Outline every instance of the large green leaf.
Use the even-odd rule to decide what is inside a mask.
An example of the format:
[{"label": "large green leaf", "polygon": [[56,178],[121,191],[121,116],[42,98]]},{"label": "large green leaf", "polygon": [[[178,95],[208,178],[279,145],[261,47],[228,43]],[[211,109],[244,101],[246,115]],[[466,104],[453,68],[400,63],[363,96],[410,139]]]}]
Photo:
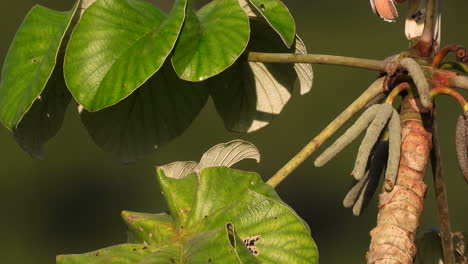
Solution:
[{"label": "large green leaf", "polygon": [[191,81],[200,81],[220,73],[233,64],[243,52],[247,46],[249,39],[249,34],[250,30],[248,17],[240,6],[237,0],[214,0],[195,13],[191,8],[187,10],[187,16],[179,39],[172,57],[172,61],[175,69],[180,78]]},{"label": "large green leaf", "polygon": [[287,7],[283,4],[281,0],[249,0],[268,22],[271,26],[279,35],[284,42],[288,47],[291,47],[294,41],[295,35],[295,22]]},{"label": "large green leaf", "polygon": [[98,0],[90,6],[82,16],[73,33],[66,51],[64,69],[65,79],[70,90],[77,101],[86,109],[90,111],[95,111],[117,103],[128,96],[160,69],[173,48],[177,39],[185,17],[186,0],[177,0],[168,16],[151,4],[138,0]]},{"label": "large green leaf", "polygon": [[167,64],[141,87],[129,97],[115,105],[96,112],[91,112],[81,109],[80,116],[93,141],[104,150],[116,154],[124,163],[133,162],[144,157],[145,155],[158,148],[165,143],[182,134],[196,117],[207,101],[208,95],[207,88],[201,84],[183,81],[178,78],[171,65]]},{"label": "large green leaf", "polygon": [[[292,92],[296,78],[300,77],[301,92],[306,93],[310,88],[312,77],[312,69],[309,64],[268,64],[257,62],[249,62],[245,60],[239,60],[231,67],[220,75],[207,80],[215,105],[225,124],[228,129],[235,132],[253,132],[267,125],[275,117],[279,115],[291,97]],[[292,48],[286,48],[278,37],[267,24],[258,18],[251,18],[251,39],[247,51],[298,53],[307,52],[301,40],[297,38]]]},{"label": "large green leaf", "polygon": [[32,106],[25,115],[13,131],[15,139],[22,149],[27,152],[32,156],[40,159],[44,158],[44,154],[43,147],[48,140],[55,136],[61,127],[71,96],[65,84],[61,67],[55,69],[47,83],[46,87],[38,98],[34,102]]},{"label": "large green leaf", "polygon": [[[312,264],[318,263],[318,255],[316,245],[311,237],[309,228],[295,212],[280,199],[272,187],[264,183],[258,174],[236,170],[225,167],[204,168],[198,175],[191,173],[184,177],[172,178],[165,175],[164,167],[179,176],[180,172],[174,171],[175,166],[160,166],[158,170],[158,179],[162,186],[163,192],[172,214],[172,219],[164,215],[152,215],[136,213],[123,213],[134,242],[139,244],[124,245],[109,251],[116,251],[112,256],[97,254],[105,249],[81,255],[66,255],[57,257],[57,264],[78,264],[89,263],[112,264],[165,264],[169,263],[180,264],[216,263]],[[228,157],[226,149],[231,149],[232,153],[246,153],[231,147],[241,141],[221,145],[211,149],[212,153],[218,149],[220,155]],[[133,256],[126,251],[133,247],[137,252]],[[142,248],[152,252],[143,256]],[[181,215],[178,211],[188,209],[187,213]],[[177,166],[183,171],[187,171],[187,167]],[[155,240],[153,236],[162,236],[162,239]],[[248,144],[242,144],[245,148]]]},{"label": "large green leaf", "polygon": [[0,83],[0,120],[7,128],[11,129],[15,128],[23,117],[33,104],[39,97],[44,89],[55,67],[59,50],[68,27],[76,10],[78,2],[69,12],[62,12],[54,11],[38,5],[34,6],[27,15],[15,36],[4,62]]}]

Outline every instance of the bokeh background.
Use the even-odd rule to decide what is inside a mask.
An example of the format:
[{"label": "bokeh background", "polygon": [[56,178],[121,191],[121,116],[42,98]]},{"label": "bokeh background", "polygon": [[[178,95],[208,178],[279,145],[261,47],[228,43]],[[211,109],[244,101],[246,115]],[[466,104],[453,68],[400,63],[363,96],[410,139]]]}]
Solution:
[{"label": "bokeh background", "polygon": [[[126,229],[119,216],[123,209],[156,213],[165,209],[154,175],[154,166],[177,160],[197,160],[204,151],[218,143],[240,138],[256,143],[262,154],[262,163],[245,162],[236,168],[258,171],[266,180],[323,128],[376,78],[376,72],[332,66],[316,65],[314,87],[310,94],[301,97],[297,92],[281,114],[266,128],[248,135],[227,133],[211,101],[184,134],[136,164],[124,165],[111,155],[103,152],[94,144],[81,124],[75,109],[75,104],[71,104],[61,131],[47,146],[45,161],[34,160],[21,150],[7,129],[0,128],[0,262],[10,264],[21,263],[54,264],[56,254],[85,252],[126,241]],[[360,217],[353,216],[350,210],[342,208],[341,202],[350,184],[349,172],[352,168],[358,143],[354,143],[325,168],[314,168],[312,159],[308,160],[277,188],[282,198],[295,209],[309,224],[314,238],[319,247],[321,263],[364,263],[370,238],[368,234],[376,222],[376,198]],[[373,14],[368,1],[284,0],[297,21],[297,31],[305,41],[310,52],[380,59],[405,49],[408,45],[403,33],[404,22],[386,23]],[[439,123],[452,226],[454,230],[468,230],[468,188],[458,171],[454,148],[454,125],[460,110],[449,98],[439,98],[438,102],[440,115]],[[29,9],[37,3],[59,10],[68,10],[72,5],[73,0],[18,0],[14,1],[0,1],[0,60],[3,60],[16,30]],[[443,44],[456,43],[468,45],[466,13],[468,0],[451,0],[443,4]],[[438,226],[431,173],[426,178],[429,186],[420,230]],[[152,1],[166,10],[170,8],[172,0]],[[402,6],[399,13],[404,17],[407,7]]]}]

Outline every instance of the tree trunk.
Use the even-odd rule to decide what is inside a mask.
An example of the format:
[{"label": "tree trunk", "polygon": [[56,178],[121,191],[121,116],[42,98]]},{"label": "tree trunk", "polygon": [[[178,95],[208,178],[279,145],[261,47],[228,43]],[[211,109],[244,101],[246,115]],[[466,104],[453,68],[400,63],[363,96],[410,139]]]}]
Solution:
[{"label": "tree trunk", "polygon": [[389,192],[383,191],[379,198],[379,211],[377,219],[377,226],[370,232],[371,238],[371,242],[369,250],[366,255],[368,264],[412,264],[416,252],[416,248],[414,242],[415,235],[419,222],[420,215],[423,209],[423,200],[427,186],[423,181],[424,174],[429,157],[432,144],[432,140],[431,132],[424,127],[421,117],[418,105],[414,99],[407,96],[402,103],[401,115],[402,139],[402,147],[397,182],[393,191]]}]

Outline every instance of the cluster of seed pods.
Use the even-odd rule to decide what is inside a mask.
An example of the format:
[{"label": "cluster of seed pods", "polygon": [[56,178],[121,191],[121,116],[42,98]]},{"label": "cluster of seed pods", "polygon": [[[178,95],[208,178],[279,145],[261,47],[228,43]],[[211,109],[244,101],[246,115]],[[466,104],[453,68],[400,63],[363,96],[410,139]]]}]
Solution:
[{"label": "cluster of seed pods", "polygon": [[323,166],[354,140],[355,140],[362,131],[368,128],[360,146],[354,167],[353,174],[355,180],[355,184],[348,193],[343,202],[345,207],[353,207],[353,214],[359,215],[375,191],[382,171],[386,168],[384,189],[391,192],[396,181],[400,156],[401,134],[400,120],[399,113],[395,110],[391,104],[385,103],[381,104],[376,104],[366,109],[353,125],[326,150],[315,160],[315,166],[319,167]]},{"label": "cluster of seed pods", "polygon": [[[346,208],[353,208],[353,214],[359,215],[372,197],[376,190],[381,176],[385,169],[384,189],[388,192],[392,191],[397,179],[401,149],[401,132],[400,117],[398,111],[392,107],[393,99],[404,90],[412,94],[411,85],[405,82],[394,87],[392,91],[387,97],[385,103],[376,103],[366,109],[351,127],[315,160],[315,166],[319,167],[323,166],[354,140],[367,128],[366,133],[359,148],[353,171],[354,180],[354,184],[345,197],[343,203]],[[428,111],[432,106],[432,99],[430,93],[430,87],[427,81],[424,73],[419,64],[412,58],[396,56],[392,56],[389,60],[389,64],[397,64],[396,68],[407,71],[412,78],[412,81],[417,92],[422,106],[421,110]],[[466,168],[468,173],[468,155],[466,155]]]}]

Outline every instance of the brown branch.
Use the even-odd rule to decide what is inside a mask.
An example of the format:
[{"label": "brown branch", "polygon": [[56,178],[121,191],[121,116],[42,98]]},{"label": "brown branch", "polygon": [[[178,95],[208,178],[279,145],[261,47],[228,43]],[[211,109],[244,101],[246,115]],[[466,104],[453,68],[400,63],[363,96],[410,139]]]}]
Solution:
[{"label": "brown branch", "polygon": [[431,146],[431,133],[424,128],[420,114],[420,110],[414,98],[407,96],[403,102],[401,111],[402,143],[401,155],[397,181],[394,189],[390,192],[383,190],[379,197],[379,211],[377,219],[377,225],[371,232],[371,243],[366,256],[368,264],[389,263],[412,264],[416,251],[414,240],[416,231],[419,224],[419,220],[423,207],[423,200],[427,186],[423,181],[424,173],[429,157]]},{"label": "brown branch", "polygon": [[453,246],[453,241],[451,235],[451,230],[447,197],[446,193],[445,184],[442,173],[442,163],[440,149],[438,139],[438,132],[436,124],[436,112],[434,109],[433,126],[433,147],[431,151],[431,158],[432,170],[434,182],[435,193],[436,197],[439,216],[440,230],[440,234],[442,245],[444,257],[444,264],[455,264],[455,260]]}]

